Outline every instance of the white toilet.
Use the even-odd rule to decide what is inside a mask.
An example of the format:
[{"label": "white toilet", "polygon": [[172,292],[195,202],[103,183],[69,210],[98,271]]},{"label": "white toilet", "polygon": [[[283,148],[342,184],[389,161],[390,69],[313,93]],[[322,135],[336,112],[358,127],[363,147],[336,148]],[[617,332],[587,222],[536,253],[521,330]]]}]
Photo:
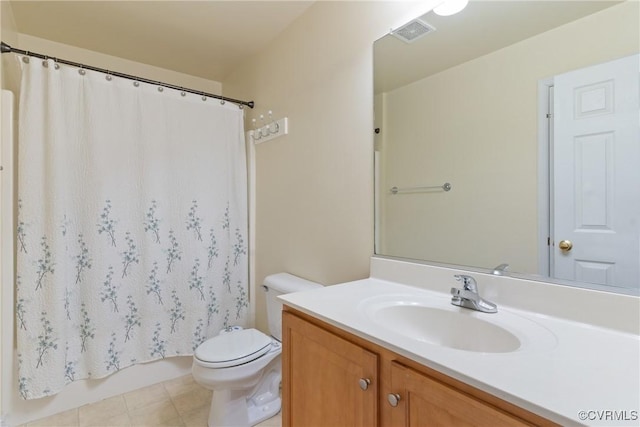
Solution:
[{"label": "white toilet", "polygon": [[276,297],[282,294],[313,289],[323,286],[286,273],[280,273],[265,277],[263,289],[266,293],[266,300],[270,337],[255,329],[243,329],[239,327],[233,327],[202,343],[194,352],[192,372],[195,381],[204,387],[214,391],[208,422],[208,427],[252,426],[277,414],[281,407],[280,390],[281,373],[282,305]]}]

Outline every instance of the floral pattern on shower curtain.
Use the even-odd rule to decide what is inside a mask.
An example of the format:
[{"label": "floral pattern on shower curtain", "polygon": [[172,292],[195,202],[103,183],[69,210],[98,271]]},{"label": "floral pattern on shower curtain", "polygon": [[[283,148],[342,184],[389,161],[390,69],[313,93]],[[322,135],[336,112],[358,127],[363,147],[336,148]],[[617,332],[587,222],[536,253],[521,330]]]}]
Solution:
[{"label": "floral pattern on shower curtain", "polygon": [[134,364],[179,355],[191,355],[197,346],[225,326],[245,323],[248,305],[247,191],[243,115],[238,106],[179,92],[117,78],[106,79],[104,74],[34,60],[23,64],[19,122],[16,328],[19,366],[19,390],[23,398],[30,399],[54,394],[74,380],[103,377]]}]

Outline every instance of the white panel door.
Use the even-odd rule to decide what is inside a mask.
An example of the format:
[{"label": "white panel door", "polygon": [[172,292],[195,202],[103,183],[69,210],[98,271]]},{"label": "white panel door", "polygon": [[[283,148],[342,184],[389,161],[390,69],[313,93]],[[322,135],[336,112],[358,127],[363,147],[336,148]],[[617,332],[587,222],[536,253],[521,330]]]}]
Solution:
[{"label": "white panel door", "polygon": [[554,78],[552,182],[553,186],[552,277],[580,281],[594,284],[638,289],[640,281],[640,150],[639,55],[627,57],[560,75]]}]

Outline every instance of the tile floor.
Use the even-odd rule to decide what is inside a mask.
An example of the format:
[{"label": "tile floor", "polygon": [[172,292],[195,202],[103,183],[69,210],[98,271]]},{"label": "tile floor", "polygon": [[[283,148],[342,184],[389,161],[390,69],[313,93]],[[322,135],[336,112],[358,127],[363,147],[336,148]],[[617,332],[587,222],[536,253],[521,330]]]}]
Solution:
[{"label": "tile floor", "polygon": [[[61,413],[29,423],[20,427],[80,427],[99,426],[122,427],[126,426],[139,427],[173,426],[178,427],[206,427],[211,400],[212,392],[195,383],[191,375],[187,375],[179,378],[140,389]],[[281,427],[281,418],[280,414],[259,424],[260,427]]]}]

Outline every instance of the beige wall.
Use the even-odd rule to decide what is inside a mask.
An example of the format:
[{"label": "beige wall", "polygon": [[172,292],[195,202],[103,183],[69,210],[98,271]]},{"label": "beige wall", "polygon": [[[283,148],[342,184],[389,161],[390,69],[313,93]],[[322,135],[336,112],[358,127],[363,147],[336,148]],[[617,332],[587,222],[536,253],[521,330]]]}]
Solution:
[{"label": "beige wall", "polygon": [[[489,268],[505,262],[511,264],[511,271],[537,273],[538,219],[537,215],[538,97],[538,81],[564,72],[636,53],[639,49],[638,2],[629,2],[603,11],[398,89],[384,94],[384,141],[381,145],[385,162],[383,176],[384,228],[382,253],[449,263]],[[449,180],[453,186],[452,192],[393,196],[387,190],[394,186],[439,185]]]},{"label": "beige wall", "polygon": [[[258,284],[269,274],[285,271],[327,285],[367,277],[369,272],[369,259],[373,252],[373,107],[372,43],[390,29],[426,11],[430,2],[317,2],[265,50],[248,61],[223,83],[226,92],[256,100],[256,108],[248,118],[273,110],[275,117],[289,116],[290,134],[256,146],[256,214],[255,277]],[[256,320],[258,328],[267,330],[263,295],[259,291],[256,296]]]},{"label": "beige wall", "polygon": [[[11,5],[8,1],[0,1],[0,30],[1,40],[11,46],[17,45],[18,33]],[[3,54],[0,63],[0,80],[3,90],[11,86],[10,77],[5,65],[10,61],[8,54]]]},{"label": "beige wall", "polygon": [[60,43],[24,34],[19,33],[13,47],[44,54],[94,66],[123,73],[194,89],[217,94],[221,94],[222,86],[220,82],[205,79],[125,59]]}]

